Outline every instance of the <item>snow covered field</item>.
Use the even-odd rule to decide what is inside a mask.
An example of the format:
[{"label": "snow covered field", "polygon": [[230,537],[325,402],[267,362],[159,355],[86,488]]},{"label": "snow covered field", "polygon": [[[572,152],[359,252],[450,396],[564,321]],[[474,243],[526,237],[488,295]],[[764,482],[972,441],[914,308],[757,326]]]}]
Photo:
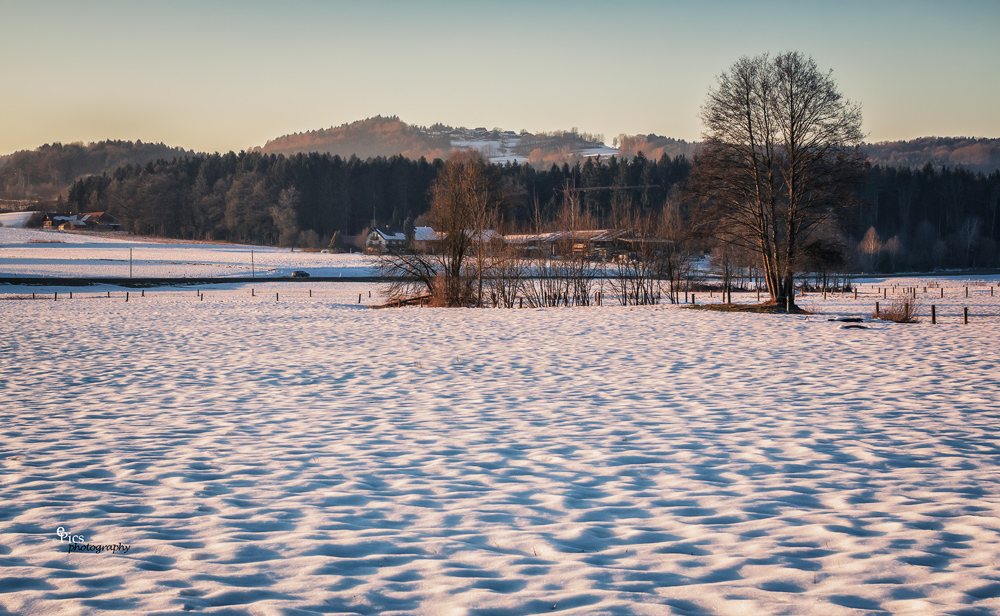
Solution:
[{"label": "snow covered field", "polygon": [[258,276],[285,276],[296,270],[306,270],[313,276],[370,276],[373,259],[360,254],[327,254],[295,251],[285,248],[199,243],[171,243],[145,239],[135,239],[125,235],[94,235],[32,229],[0,228],[0,276],[129,277],[130,248],[133,277],[250,277],[253,269]]},{"label": "snow covered field", "polygon": [[[373,285],[346,283],[270,283],[200,287],[146,289],[144,298],[112,286],[62,289],[0,285],[0,504],[0,613],[425,614],[951,614],[970,616],[1000,613],[1000,380],[996,280],[954,278],[934,301],[946,316],[937,325],[869,323],[870,329],[851,330],[822,316],[723,314],[666,307],[551,308],[542,310],[364,309]],[[832,315],[870,313],[880,281],[866,281],[862,298],[807,295],[800,303]],[[60,527],[91,545],[127,544],[128,553],[69,553],[55,532]],[[939,280],[893,280],[888,283],[915,287],[928,305]],[[974,315],[968,326],[960,318],[962,305]]]}]

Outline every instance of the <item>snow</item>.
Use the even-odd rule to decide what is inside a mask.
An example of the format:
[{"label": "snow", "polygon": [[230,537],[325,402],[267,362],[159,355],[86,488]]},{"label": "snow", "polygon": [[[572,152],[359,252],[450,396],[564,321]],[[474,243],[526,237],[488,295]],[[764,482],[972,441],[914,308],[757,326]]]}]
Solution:
[{"label": "snow", "polygon": [[18,228],[22,227],[30,221],[31,217],[38,213],[34,211],[26,211],[24,212],[0,213],[0,227],[5,227]]},{"label": "snow", "polygon": [[[72,299],[50,287],[0,286],[0,422],[0,503],[0,607],[15,614],[165,613],[352,614],[992,614],[1000,610],[1000,462],[997,304],[989,289],[998,279],[959,277],[944,279],[945,299],[933,298],[947,316],[936,325],[869,322],[870,330],[846,330],[828,317],[869,314],[881,285],[916,286],[923,302],[938,292],[921,278],[864,281],[862,296],[807,294],[799,303],[826,314],[809,316],[726,314],[659,306],[488,310],[413,308],[375,311],[377,284],[269,282],[202,286],[146,289],[144,298],[112,286],[76,288]],[[92,544],[130,546],[127,553],[69,553],[55,532],[60,527]],[[238,247],[163,245],[163,251],[191,252],[205,263],[226,263]],[[61,255],[66,250],[121,250],[103,239],[87,245],[31,245]],[[3,255],[0,267],[23,272],[37,265],[9,264]],[[961,306],[978,316],[963,325]]]},{"label": "snow", "polygon": [[132,276],[139,277],[249,277],[254,273],[258,276],[287,276],[296,270],[305,270],[313,276],[371,276],[375,262],[372,257],[359,254],[327,254],[283,248],[194,242],[186,243],[171,243],[147,239],[139,239],[123,234],[96,234],[38,230],[0,228],[0,277],[13,276],[129,277],[129,261],[131,248]]}]

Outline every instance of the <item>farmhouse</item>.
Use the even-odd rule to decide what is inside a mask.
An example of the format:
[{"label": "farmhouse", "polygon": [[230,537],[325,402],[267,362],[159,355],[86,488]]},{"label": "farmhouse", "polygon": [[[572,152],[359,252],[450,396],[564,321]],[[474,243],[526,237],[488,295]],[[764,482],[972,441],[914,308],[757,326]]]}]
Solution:
[{"label": "farmhouse", "polygon": [[63,230],[96,230],[115,231],[120,230],[121,226],[117,220],[105,212],[92,212],[76,214],[63,214],[55,212],[46,212],[42,227]]},{"label": "farmhouse", "polygon": [[375,228],[368,235],[365,242],[365,253],[380,254],[388,251],[402,249],[406,244],[406,239],[405,234],[401,231],[392,231],[388,229],[381,229]]}]

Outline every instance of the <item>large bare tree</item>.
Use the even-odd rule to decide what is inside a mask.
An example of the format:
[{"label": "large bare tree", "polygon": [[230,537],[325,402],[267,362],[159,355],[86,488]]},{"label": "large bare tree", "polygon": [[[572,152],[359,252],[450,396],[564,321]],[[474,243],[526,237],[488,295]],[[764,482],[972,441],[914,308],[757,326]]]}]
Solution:
[{"label": "large bare tree", "polygon": [[781,305],[794,304],[794,279],[802,258],[802,250],[819,224],[830,218],[836,209],[851,203],[854,188],[863,176],[865,158],[859,147],[863,138],[860,106],[842,97],[830,73],[820,71],[813,59],[795,51],[773,56],[742,57],[718,77],[716,86],[710,89],[701,114],[705,127],[703,144],[695,159],[695,167],[691,185],[695,194],[702,198],[709,214],[705,219],[715,237],[750,248],[759,256],[770,297]]}]

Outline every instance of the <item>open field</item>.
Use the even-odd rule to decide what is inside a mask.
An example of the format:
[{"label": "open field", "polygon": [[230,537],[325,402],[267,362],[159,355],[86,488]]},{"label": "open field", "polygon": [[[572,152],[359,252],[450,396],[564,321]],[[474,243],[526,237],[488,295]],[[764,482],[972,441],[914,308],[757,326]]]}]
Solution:
[{"label": "open field", "polygon": [[[660,306],[491,310],[413,308],[376,311],[363,309],[375,284],[334,283],[239,285],[132,290],[127,303],[122,288],[0,287],[0,465],[0,614],[179,613],[244,614],[951,614],[970,616],[1000,613],[1000,393],[998,296],[988,295],[995,279],[865,280],[862,297],[808,295],[799,302],[823,316],[724,314]],[[846,329],[828,316],[869,314],[882,283],[915,288],[928,305],[938,282],[946,285],[938,325],[867,322],[869,329]],[[128,544],[128,553],[69,553],[55,532],[60,527],[92,544]],[[974,315],[967,326],[960,320],[963,305]]]},{"label": "open field", "polygon": [[295,251],[284,248],[193,242],[181,243],[164,241],[153,238],[134,238],[124,234],[109,234],[99,235],[28,229],[0,228],[0,276],[99,277],[130,277],[130,248],[131,250],[131,274],[135,277],[249,277],[254,273],[258,276],[286,276],[297,270],[307,270],[314,276],[369,276],[375,259],[359,254],[329,254]]}]

